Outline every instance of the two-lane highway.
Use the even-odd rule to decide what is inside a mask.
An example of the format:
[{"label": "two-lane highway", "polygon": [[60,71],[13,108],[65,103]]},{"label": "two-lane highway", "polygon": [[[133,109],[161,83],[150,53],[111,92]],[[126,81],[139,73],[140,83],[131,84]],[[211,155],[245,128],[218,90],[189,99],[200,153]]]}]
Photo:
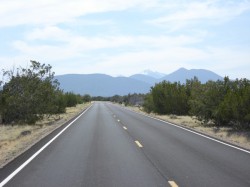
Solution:
[{"label": "two-lane highway", "polygon": [[158,172],[145,157],[141,151],[136,145],[133,140],[119,125],[117,121],[103,103],[96,103],[83,115],[52,143],[22,170],[7,183],[6,186],[47,186],[51,187],[56,186],[63,186],[67,187],[72,186],[91,186],[95,187],[130,186],[167,186],[168,182]]},{"label": "two-lane highway", "polygon": [[[105,186],[109,187],[116,186],[178,186],[250,186],[250,155],[248,151],[244,151],[234,148],[167,123],[141,115],[116,105],[110,103],[96,102],[93,106],[71,125],[47,147],[39,154],[26,166],[13,176],[6,182],[6,186]],[[8,170],[8,165],[1,170]]]}]

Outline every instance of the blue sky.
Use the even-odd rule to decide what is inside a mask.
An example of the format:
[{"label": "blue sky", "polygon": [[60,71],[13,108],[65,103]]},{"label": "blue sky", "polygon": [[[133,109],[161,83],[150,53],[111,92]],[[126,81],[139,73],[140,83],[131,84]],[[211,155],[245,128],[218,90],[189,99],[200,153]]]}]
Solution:
[{"label": "blue sky", "polygon": [[0,0],[0,69],[8,69],[20,66],[25,67],[29,64],[29,60],[35,60],[52,66],[57,75],[72,73],[104,73],[115,76],[121,75],[128,76],[149,69],[168,74],[182,67],[189,69],[209,69],[222,76],[228,76],[232,78],[250,78],[250,0],[139,0],[74,0],[70,1],[64,0],[24,0]]}]

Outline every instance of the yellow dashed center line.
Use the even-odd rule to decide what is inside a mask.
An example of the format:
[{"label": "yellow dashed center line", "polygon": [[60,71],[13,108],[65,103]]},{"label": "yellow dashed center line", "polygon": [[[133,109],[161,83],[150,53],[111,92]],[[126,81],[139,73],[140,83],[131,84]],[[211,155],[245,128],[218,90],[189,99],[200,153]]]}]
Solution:
[{"label": "yellow dashed center line", "polygon": [[141,143],[139,141],[135,141],[135,143],[136,143],[138,147],[142,148],[143,147]]},{"label": "yellow dashed center line", "polygon": [[171,187],[178,187],[178,185],[173,181],[168,181],[168,183],[169,183]]},{"label": "yellow dashed center line", "polygon": [[123,129],[127,130],[127,127],[123,126]]}]

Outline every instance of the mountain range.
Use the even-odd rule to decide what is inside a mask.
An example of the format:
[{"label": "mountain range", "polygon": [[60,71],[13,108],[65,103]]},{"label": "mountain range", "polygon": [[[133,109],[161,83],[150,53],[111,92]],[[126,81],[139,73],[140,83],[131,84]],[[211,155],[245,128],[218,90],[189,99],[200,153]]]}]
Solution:
[{"label": "mountain range", "polygon": [[181,68],[176,71],[167,75],[162,73],[154,72],[149,70],[145,70],[144,72],[127,77],[113,77],[108,75],[102,74],[70,74],[55,76],[55,77],[60,83],[60,88],[67,92],[72,92],[83,95],[88,94],[92,96],[101,96],[126,95],[130,93],[147,93],[150,91],[150,87],[157,83],[161,82],[164,80],[172,82],[176,82],[185,83],[186,79],[190,79],[196,77],[203,83],[204,83],[210,80],[216,81],[222,79],[222,77],[211,71],[202,69],[194,69],[188,70],[184,68]]}]

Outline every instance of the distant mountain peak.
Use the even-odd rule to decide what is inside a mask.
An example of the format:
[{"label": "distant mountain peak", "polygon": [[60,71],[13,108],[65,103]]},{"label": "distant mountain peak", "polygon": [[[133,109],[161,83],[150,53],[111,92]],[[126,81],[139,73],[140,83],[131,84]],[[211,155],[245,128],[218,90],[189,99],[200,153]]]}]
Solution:
[{"label": "distant mountain peak", "polygon": [[150,91],[150,87],[164,80],[172,82],[178,82],[185,83],[187,79],[191,80],[195,76],[203,83],[204,83],[210,80],[219,80],[223,78],[211,71],[203,69],[192,69],[188,70],[184,68],[181,68],[167,75],[149,70],[145,70],[143,73],[139,74],[132,75],[129,77],[114,77],[109,75],[103,74],[70,74],[55,76],[55,77],[60,83],[60,88],[67,92],[73,92],[79,94],[89,94],[92,96],[105,96],[122,95],[126,95],[130,93],[147,93]]},{"label": "distant mountain peak", "polygon": [[60,88],[64,90],[66,92],[73,92],[77,94],[89,94],[92,96],[107,96],[105,97],[116,95],[126,95],[130,93],[147,93],[150,89],[151,84],[142,81],[131,79],[133,78],[125,77],[114,77],[104,74],[65,74],[67,75],[63,75],[55,76],[55,77],[60,83]]},{"label": "distant mountain peak", "polygon": [[154,78],[159,79],[165,76],[166,74],[161,73],[156,71],[153,71],[148,69],[146,70],[145,70],[139,74],[141,74],[146,75]]},{"label": "distant mountain peak", "polygon": [[222,77],[215,73],[209,70],[203,69],[191,69],[189,70],[185,68],[181,68],[167,75],[160,80],[166,80],[172,82],[176,82],[180,81],[181,83],[185,83],[186,81],[186,79],[190,79],[194,78],[194,76],[198,78],[202,83],[204,83],[210,80],[214,81],[221,80],[222,78]]},{"label": "distant mountain peak", "polygon": [[183,67],[182,67],[177,70],[178,71],[189,71],[189,70]]}]

